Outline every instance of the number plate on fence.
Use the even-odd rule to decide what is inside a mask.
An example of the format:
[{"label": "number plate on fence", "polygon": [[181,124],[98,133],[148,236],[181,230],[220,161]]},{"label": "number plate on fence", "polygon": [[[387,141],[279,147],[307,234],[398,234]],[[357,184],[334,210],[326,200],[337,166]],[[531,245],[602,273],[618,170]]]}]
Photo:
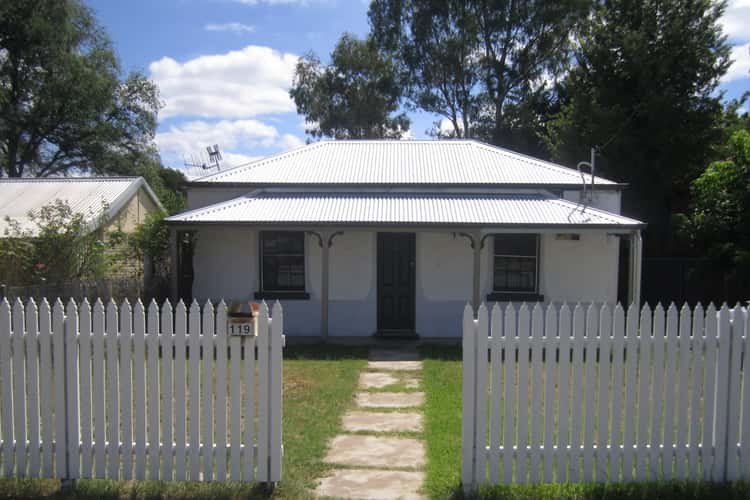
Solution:
[{"label": "number plate on fence", "polygon": [[253,320],[249,318],[229,318],[227,324],[227,330],[229,335],[236,336],[249,336],[254,334],[254,329]]}]

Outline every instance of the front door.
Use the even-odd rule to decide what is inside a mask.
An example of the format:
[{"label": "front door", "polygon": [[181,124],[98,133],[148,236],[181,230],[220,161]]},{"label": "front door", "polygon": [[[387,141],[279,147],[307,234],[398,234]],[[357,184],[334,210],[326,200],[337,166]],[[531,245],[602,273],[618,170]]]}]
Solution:
[{"label": "front door", "polygon": [[378,277],[377,287],[378,327],[378,332],[414,332],[415,326],[415,233],[378,233],[377,261]]}]

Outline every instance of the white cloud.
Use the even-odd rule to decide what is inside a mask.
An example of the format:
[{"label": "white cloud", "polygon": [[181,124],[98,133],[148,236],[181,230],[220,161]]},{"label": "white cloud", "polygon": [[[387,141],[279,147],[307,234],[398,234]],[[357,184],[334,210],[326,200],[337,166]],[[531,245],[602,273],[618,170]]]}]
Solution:
[{"label": "white cloud", "polygon": [[281,53],[268,47],[250,45],[240,50],[217,55],[202,56],[180,63],[168,57],[152,62],[149,66],[151,77],[159,87],[165,106],[160,114],[161,119],[176,116],[193,116],[223,118],[245,118],[272,113],[295,112],[295,107],[288,93],[298,56],[288,53]]},{"label": "white cloud", "polygon": [[253,25],[249,25],[237,22],[231,22],[229,23],[218,24],[212,23],[207,24],[203,27],[205,31],[216,32],[226,32],[224,31],[232,32],[236,34],[252,33],[255,32],[255,28]]},{"label": "white cloud", "polygon": [[750,42],[744,44],[733,46],[730,57],[733,62],[729,69],[722,79],[723,84],[731,81],[750,77]]},{"label": "white cloud", "polygon": [[719,22],[724,26],[724,31],[732,41],[746,41],[750,40],[750,29],[747,28],[750,26],[750,0],[731,0],[728,5],[724,15]]},{"label": "white cloud", "polygon": [[245,152],[261,148],[283,151],[289,150],[304,144],[300,138],[291,134],[280,134],[276,128],[256,120],[224,120],[213,122],[198,120],[170,126],[166,131],[157,133],[155,139],[162,157],[168,163],[177,164],[192,157],[207,162],[205,147],[215,144],[219,145],[224,161],[224,165],[236,165],[260,158],[259,156],[247,155]]}]

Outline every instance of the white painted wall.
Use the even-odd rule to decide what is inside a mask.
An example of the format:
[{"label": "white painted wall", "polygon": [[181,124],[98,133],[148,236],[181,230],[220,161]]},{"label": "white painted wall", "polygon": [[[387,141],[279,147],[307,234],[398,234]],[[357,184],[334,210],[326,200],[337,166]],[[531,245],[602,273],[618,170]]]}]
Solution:
[{"label": "white painted wall", "polygon": [[252,191],[252,189],[247,187],[220,187],[216,188],[208,187],[189,187],[187,193],[187,210],[193,210],[217,203],[233,199]]},{"label": "white painted wall", "polygon": [[[608,190],[595,187],[593,199],[591,203],[591,206],[616,214],[621,214],[621,190]],[[580,202],[582,191],[578,190],[567,190],[563,192],[563,198],[576,203]]]},{"label": "white painted wall", "polygon": [[540,288],[546,302],[604,302],[615,302],[617,298],[617,280],[619,249],[619,241],[617,237],[607,235],[605,231],[580,233],[580,241],[557,240],[554,234],[543,234],[541,246],[541,257]]},{"label": "white painted wall", "polygon": [[[422,337],[459,337],[463,307],[472,297],[473,254],[468,241],[449,232],[419,232],[416,237],[416,330]],[[617,296],[617,267],[619,247],[618,238],[599,232],[581,232],[579,241],[556,240],[554,233],[542,235],[540,263],[540,291],[546,302],[615,301]],[[376,231],[349,230],[335,238],[330,253],[329,335],[333,337],[348,336],[371,336],[377,329],[376,273]],[[197,299],[252,300],[259,286],[258,232],[249,228],[221,226],[199,227],[194,260],[195,278],[193,292]],[[310,300],[285,300],[285,333],[291,336],[318,336],[320,328],[321,251],[316,237],[306,236],[306,289],[310,296]],[[482,252],[481,269],[481,297],[484,301],[492,288],[491,236]]]}]

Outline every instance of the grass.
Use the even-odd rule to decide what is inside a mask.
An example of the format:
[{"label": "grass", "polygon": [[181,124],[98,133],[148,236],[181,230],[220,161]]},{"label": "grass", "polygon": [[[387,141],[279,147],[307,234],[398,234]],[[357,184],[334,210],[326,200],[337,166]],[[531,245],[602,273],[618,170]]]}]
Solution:
[{"label": "grass", "polygon": [[351,403],[358,379],[358,373],[365,367],[367,350],[362,347],[312,346],[286,347],[284,354],[284,388],[283,442],[285,450],[282,477],[277,489],[270,493],[251,483],[223,482],[208,482],[78,480],[71,491],[63,493],[58,480],[0,479],[0,498],[45,498],[174,499],[190,498],[207,499],[271,498],[288,499],[307,498],[316,478],[323,475],[328,466],[322,463],[328,440],[337,433],[343,413]]}]

